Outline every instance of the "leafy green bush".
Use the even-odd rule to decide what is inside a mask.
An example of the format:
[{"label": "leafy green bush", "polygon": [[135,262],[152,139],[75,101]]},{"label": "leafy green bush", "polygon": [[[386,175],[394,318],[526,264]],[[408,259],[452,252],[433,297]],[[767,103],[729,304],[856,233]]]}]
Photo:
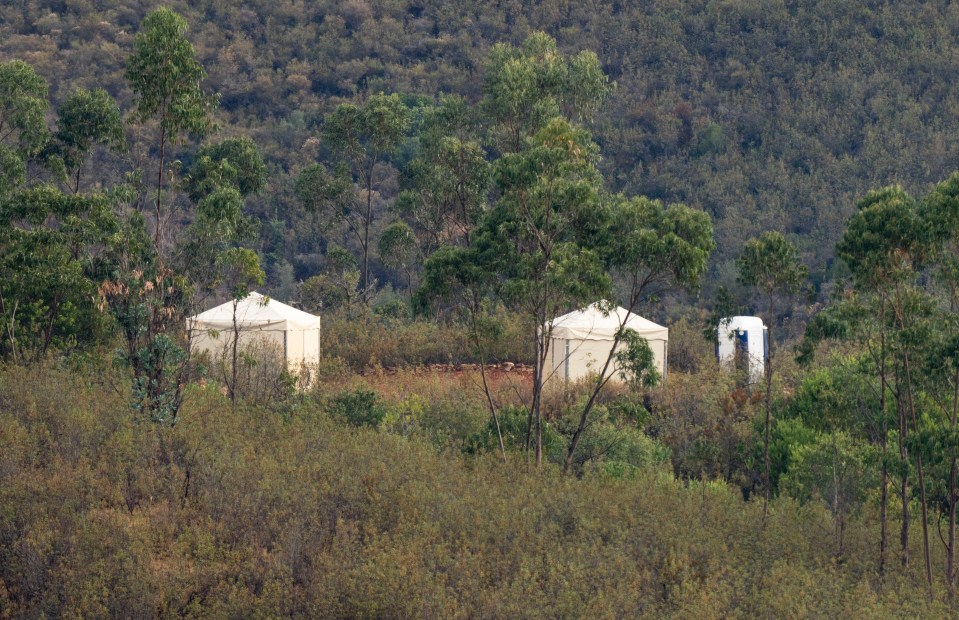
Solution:
[{"label": "leafy green bush", "polygon": [[368,427],[377,428],[387,415],[387,409],[379,400],[375,392],[371,390],[356,389],[358,390],[341,392],[332,397],[327,406],[328,411],[331,415],[341,418],[354,427]]}]

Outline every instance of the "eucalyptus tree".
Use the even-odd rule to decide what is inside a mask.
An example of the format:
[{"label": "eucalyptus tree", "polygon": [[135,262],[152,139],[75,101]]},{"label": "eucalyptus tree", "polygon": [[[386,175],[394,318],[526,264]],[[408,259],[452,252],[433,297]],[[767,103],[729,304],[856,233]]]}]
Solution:
[{"label": "eucalyptus tree", "polygon": [[553,118],[561,116],[577,122],[589,122],[603,100],[613,92],[615,86],[604,72],[595,52],[584,50],[571,57],[559,53],[555,39],[542,32],[533,32],[519,48],[508,44],[497,44],[491,49],[486,64],[481,108],[489,122],[492,146],[504,153],[516,152],[524,148],[524,141],[534,135]]},{"label": "eucalyptus tree", "polygon": [[194,48],[186,38],[187,22],[169,8],[157,8],[144,19],[135,38],[133,52],[127,61],[126,78],[135,96],[135,119],[143,124],[154,119],[158,125],[158,158],[154,207],[154,244],[159,257],[163,255],[164,229],[170,216],[164,213],[163,194],[168,155],[185,135],[202,136],[210,133],[214,128],[212,114],[218,99],[202,90],[201,83],[206,74],[195,58]]},{"label": "eucalyptus tree", "polygon": [[187,192],[192,200],[197,203],[212,192],[225,186],[233,187],[244,197],[258,194],[264,187],[266,180],[266,166],[257,144],[249,137],[225,139],[219,142],[204,144],[198,149],[195,160],[184,179]]},{"label": "eucalyptus tree", "polygon": [[378,164],[384,163],[390,158],[406,135],[410,124],[410,111],[398,95],[376,94],[361,105],[346,103],[340,105],[323,120],[322,137],[334,163],[332,171],[320,163],[313,164],[302,170],[296,181],[295,192],[308,210],[321,213],[331,222],[345,227],[360,246],[362,258],[361,283],[363,299],[368,302],[372,295],[369,263],[371,248],[370,233],[378,214],[375,208],[374,196],[379,187]]},{"label": "eucalyptus tree", "polygon": [[421,111],[422,120],[418,124],[414,154],[403,170],[400,180],[402,189],[395,206],[398,213],[411,227],[416,236],[418,246],[423,257],[427,257],[443,245],[470,245],[473,230],[487,207],[491,178],[491,167],[480,141],[481,121],[476,109],[470,107],[461,97],[445,96],[437,106],[429,106]]},{"label": "eucalyptus tree", "polygon": [[[877,296],[879,301],[879,321],[884,346],[888,341],[893,362],[892,388],[898,417],[898,441],[900,465],[900,491],[902,504],[901,559],[903,565],[908,565],[909,491],[909,453],[908,442],[910,431],[918,435],[920,430],[916,406],[914,364],[926,342],[922,317],[930,312],[930,300],[917,286],[918,273],[929,258],[930,247],[928,229],[917,213],[915,201],[900,186],[891,186],[869,193],[857,203],[857,211],[849,220],[845,234],[837,247],[837,253],[851,269],[855,290]],[[929,553],[926,490],[921,451],[914,453],[920,495],[926,575],[931,589],[932,585],[931,562]]]},{"label": "eucalyptus tree", "polygon": [[126,148],[126,140],[121,112],[115,100],[105,91],[101,89],[88,90],[79,89],[71,93],[68,97],[57,109],[57,129],[53,136],[49,149],[51,158],[63,167],[63,173],[69,180],[70,190],[75,194],[80,192],[82,173],[94,147],[100,145],[119,152]]},{"label": "eucalyptus tree", "polygon": [[[661,202],[643,197],[633,198],[617,197],[612,204],[608,230],[604,231],[602,247],[613,273],[626,283],[624,302],[627,312],[622,318],[611,349],[598,375],[567,450],[563,471],[569,471],[580,439],[587,426],[589,415],[599,394],[615,373],[609,372],[613,362],[632,361],[633,373],[644,366],[635,362],[640,356],[642,347],[626,327],[629,318],[645,300],[669,287],[695,287],[706,270],[709,256],[715,246],[711,219],[707,213],[676,203],[665,208]],[[621,343],[630,345],[619,351]]]},{"label": "eucalyptus tree", "polygon": [[416,242],[415,234],[410,226],[401,220],[389,225],[383,232],[379,241],[378,247],[381,260],[387,266],[401,271],[406,275],[408,292],[412,300],[415,291],[413,281],[415,268],[421,258],[420,250]]},{"label": "eucalyptus tree", "polygon": [[812,361],[817,344],[827,340],[836,340],[855,343],[865,351],[855,370],[877,382],[878,386],[864,380],[864,386],[872,386],[874,390],[875,411],[865,408],[859,420],[840,420],[827,430],[833,431],[839,428],[851,432],[861,425],[870,441],[879,445],[880,451],[878,456],[880,501],[880,536],[878,554],[878,573],[885,575],[887,554],[889,454],[888,443],[890,425],[889,398],[890,392],[895,393],[895,386],[890,384],[889,362],[892,348],[887,320],[887,298],[882,289],[862,290],[841,290],[836,300],[807,323],[803,340],[798,349],[797,360],[805,366]]},{"label": "eucalyptus tree", "polygon": [[542,463],[542,393],[545,380],[544,371],[552,334],[552,318],[571,307],[581,307],[598,298],[608,297],[612,282],[596,246],[597,234],[605,220],[605,210],[600,194],[602,179],[596,167],[597,151],[587,132],[560,118],[555,118],[525,143],[522,151],[503,155],[494,165],[494,178],[500,197],[483,221],[474,244],[485,244],[493,261],[491,269],[499,277],[498,294],[527,318],[535,352],[533,386],[529,418],[528,446],[532,443],[537,467]]},{"label": "eucalyptus tree", "polygon": [[[946,315],[936,331],[942,335],[939,345],[930,351],[927,375],[935,379],[945,388],[946,405],[939,405],[946,422],[935,431],[934,438],[938,448],[931,456],[945,464],[945,481],[938,494],[948,525],[947,539],[945,543],[947,559],[946,581],[950,596],[955,596],[957,572],[956,560],[957,546],[957,504],[959,500],[959,173],[953,173],[947,180],[939,184],[919,205],[919,212],[932,243],[935,281],[944,293]],[[936,403],[940,403],[939,399],[933,398]]]},{"label": "eucalyptus tree", "polygon": [[0,197],[0,315],[3,321],[0,351],[10,355],[15,362],[31,361],[42,356],[53,346],[67,348],[94,343],[107,334],[107,327],[93,300],[96,296],[103,247],[119,229],[107,198],[101,194],[85,195],[66,194],[51,185],[41,184],[15,191],[6,199]]},{"label": "eucalyptus tree", "polygon": [[489,307],[495,297],[496,275],[493,268],[499,246],[494,240],[481,237],[481,243],[468,247],[447,245],[440,248],[425,261],[423,279],[414,299],[414,308],[421,310],[428,306],[432,299],[444,299],[452,303],[454,310],[465,323],[469,340],[479,360],[480,371],[487,403],[497,436],[500,449],[504,462],[507,458],[498,409],[489,384],[486,371],[489,343],[500,335],[503,325],[489,317]]},{"label": "eucalyptus tree", "polygon": [[[609,208],[601,197],[602,179],[597,167],[598,151],[588,132],[566,119],[587,120],[613,88],[594,54],[585,51],[572,58],[558,52],[555,41],[544,33],[533,33],[520,48],[505,43],[494,47],[487,62],[480,112],[487,128],[489,145],[494,156],[492,171],[494,202],[482,213],[477,225],[462,247],[443,249],[426,263],[425,288],[455,290],[473,297],[467,307],[477,310],[484,306],[480,295],[490,295],[520,312],[526,320],[535,357],[531,403],[528,412],[526,449],[534,452],[537,467],[542,461],[544,367],[551,337],[551,319],[559,313],[609,295],[611,280],[598,245]],[[478,150],[471,146],[468,161],[477,162]],[[482,185],[472,194],[478,196]]]},{"label": "eucalyptus tree", "polygon": [[0,63],[0,198],[26,181],[26,166],[29,159],[38,155],[49,140],[49,132],[45,123],[47,84],[28,63],[18,60]]},{"label": "eucalyptus tree", "polygon": [[796,247],[779,232],[769,231],[759,237],[747,241],[737,262],[739,283],[756,290],[765,300],[765,320],[768,332],[768,349],[765,359],[765,410],[763,447],[764,467],[764,496],[763,511],[766,516],[771,491],[769,445],[771,421],[771,392],[774,367],[773,363],[775,350],[774,341],[775,327],[777,322],[776,302],[779,297],[789,299],[797,294],[806,282],[808,270],[800,261]]},{"label": "eucalyptus tree", "polygon": [[238,390],[238,362],[240,331],[240,322],[237,312],[239,302],[248,297],[253,287],[262,285],[265,280],[265,273],[259,263],[259,257],[255,252],[247,248],[233,247],[221,253],[218,257],[219,269],[223,276],[223,284],[228,288],[232,301],[232,337],[230,343],[231,362],[230,371],[230,376],[227,383],[228,394],[235,408]]}]

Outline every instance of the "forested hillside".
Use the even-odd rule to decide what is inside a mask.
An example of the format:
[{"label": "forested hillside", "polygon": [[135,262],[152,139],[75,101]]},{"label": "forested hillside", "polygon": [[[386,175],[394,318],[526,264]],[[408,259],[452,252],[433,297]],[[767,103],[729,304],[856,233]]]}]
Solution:
[{"label": "forested hillside", "polygon": [[[186,18],[199,60],[210,75],[204,84],[221,95],[219,119],[224,135],[254,137],[269,163],[268,188],[251,206],[265,222],[260,234],[271,284],[278,292],[317,273],[325,246],[293,194],[294,176],[318,155],[321,118],[341,102],[381,92],[433,99],[440,93],[456,93],[476,102],[482,90],[485,58],[495,42],[521,43],[531,31],[541,30],[555,37],[562,51],[594,50],[617,88],[591,124],[602,155],[601,167],[610,188],[704,208],[715,219],[718,245],[711,269],[728,285],[735,275],[732,262],[746,239],[765,229],[779,229],[796,239],[817,283],[831,264],[832,249],[857,198],[869,188],[899,182],[913,193],[924,193],[958,165],[959,97],[957,93],[959,12],[953,3],[724,1],[578,2],[446,2],[441,0],[313,2],[212,2],[166,2]],[[50,81],[52,101],[59,102],[76,86],[103,86],[123,104],[131,98],[123,79],[124,61],[141,20],[156,3],[22,1],[5,3],[0,28],[0,59],[22,58]],[[402,278],[376,264],[380,281]],[[380,190],[388,203],[398,184],[389,182]]]},{"label": "forested hillside", "polygon": [[303,2],[139,4],[72,0],[5,3],[0,11],[0,618],[260,616],[323,617],[946,617],[959,606],[959,191],[957,64],[959,10],[944,3],[603,3]]}]

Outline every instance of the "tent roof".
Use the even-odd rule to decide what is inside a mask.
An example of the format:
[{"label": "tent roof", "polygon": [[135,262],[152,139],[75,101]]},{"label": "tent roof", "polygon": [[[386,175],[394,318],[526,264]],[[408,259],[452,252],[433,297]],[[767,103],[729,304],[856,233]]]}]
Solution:
[{"label": "tent roof", "polygon": [[668,329],[621,307],[615,306],[605,315],[601,307],[609,307],[606,302],[597,302],[584,309],[575,311],[553,319],[553,338],[589,340],[612,340],[625,319],[625,326],[636,331],[639,335],[649,339],[668,339]]},{"label": "tent roof", "polygon": [[[320,329],[320,317],[305,312],[264,296],[256,292],[251,292],[247,297],[239,301],[236,308],[237,323],[241,328],[308,329]],[[232,329],[234,317],[233,300],[227,302],[187,319],[187,326],[200,329]]]}]

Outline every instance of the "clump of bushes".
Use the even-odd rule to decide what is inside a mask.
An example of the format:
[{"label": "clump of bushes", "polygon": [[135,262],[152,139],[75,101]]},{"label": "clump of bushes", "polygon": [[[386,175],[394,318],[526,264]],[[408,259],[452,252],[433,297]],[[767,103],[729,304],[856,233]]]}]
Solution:
[{"label": "clump of bushes", "polygon": [[[178,424],[171,428],[136,421],[113,376],[94,376],[50,366],[32,369],[0,368],[0,598],[0,611],[12,617],[282,616],[287,617],[784,617],[950,617],[944,592],[927,600],[920,567],[889,564],[881,592],[874,587],[874,525],[853,515],[846,530],[847,562],[833,562],[830,514],[783,498],[775,500],[761,529],[761,505],[743,501],[738,491],[722,483],[682,482],[642,466],[625,467],[634,447],[604,468],[603,476],[564,477],[549,463],[538,473],[518,458],[505,465],[496,454],[470,456],[436,449],[418,433],[354,432],[346,419],[387,428],[392,400],[357,389],[333,396],[325,407],[309,398],[285,416],[261,407],[233,406],[215,386],[191,387]],[[525,430],[524,410],[503,406],[503,421],[513,444]],[[426,419],[427,399],[401,405]],[[912,536],[912,553],[919,554],[920,537]],[[648,455],[647,444],[638,441],[638,453]]]},{"label": "clump of bushes", "polygon": [[340,392],[332,397],[327,405],[327,409],[330,414],[343,420],[352,426],[377,428],[387,415],[387,409],[379,400],[376,393],[372,390],[356,389],[358,390]]},{"label": "clump of bushes", "polygon": [[[342,311],[323,314],[323,355],[342,359],[354,372],[374,367],[405,368],[429,364],[476,363],[480,361],[464,327],[453,323],[444,323],[406,316],[401,313],[360,310],[352,314]],[[501,310],[494,318],[502,328],[496,338],[488,344],[486,361],[494,362],[505,361],[530,363],[532,359],[528,333],[517,316]]]}]

